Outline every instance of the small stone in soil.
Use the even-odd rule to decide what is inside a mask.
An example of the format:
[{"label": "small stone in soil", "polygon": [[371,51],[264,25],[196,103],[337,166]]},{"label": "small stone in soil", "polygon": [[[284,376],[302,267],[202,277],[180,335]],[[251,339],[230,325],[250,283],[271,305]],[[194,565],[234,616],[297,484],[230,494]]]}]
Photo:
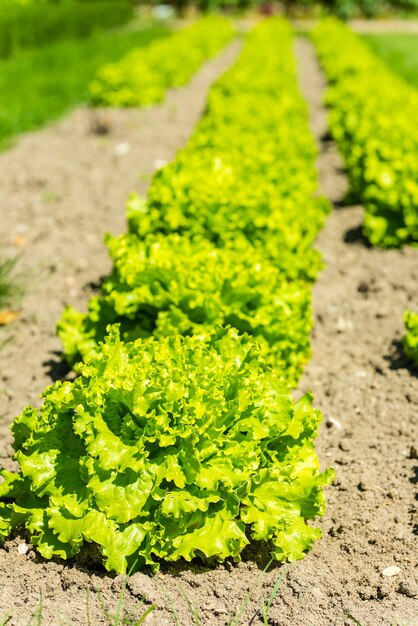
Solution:
[{"label": "small stone in soil", "polygon": [[165,166],[167,162],[165,159],[157,158],[154,162],[154,169],[156,170],[160,169]]},{"label": "small stone in soil", "polygon": [[337,321],[336,326],[337,332],[342,333],[353,329],[353,323],[351,320],[340,317],[339,317]]},{"label": "small stone in soil", "polygon": [[114,151],[117,156],[123,156],[127,155],[130,151],[131,147],[129,143],[120,143],[115,146],[115,147]]},{"label": "small stone in soil", "polygon": [[381,572],[382,576],[389,577],[395,576],[395,575],[399,574],[401,570],[400,569],[398,566],[390,566],[388,567],[387,567]]},{"label": "small stone in soil", "polygon": [[326,422],[326,426],[329,428],[334,427],[338,430],[342,430],[343,428],[342,424],[336,419],[332,417],[328,417],[327,421]]},{"label": "small stone in soil", "polygon": [[359,378],[365,378],[369,375],[368,374],[366,370],[357,370],[355,373],[356,377]]},{"label": "small stone in soil", "polygon": [[30,547],[28,544],[22,543],[17,546],[17,550],[19,554],[23,555],[27,554],[30,549]]},{"label": "small stone in soil", "polygon": [[226,609],[222,608],[216,608],[215,610],[214,608],[214,613],[216,616],[223,615],[227,615],[228,613],[228,611]]}]

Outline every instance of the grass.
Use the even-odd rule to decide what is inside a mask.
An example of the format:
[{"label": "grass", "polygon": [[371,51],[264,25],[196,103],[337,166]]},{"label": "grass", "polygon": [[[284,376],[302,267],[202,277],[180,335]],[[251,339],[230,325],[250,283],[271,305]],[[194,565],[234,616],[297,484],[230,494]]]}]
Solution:
[{"label": "grass", "polygon": [[[255,594],[259,588],[261,579],[263,575],[268,569],[272,563],[272,559],[257,578],[241,604],[237,608],[235,612],[230,616],[226,626],[243,626],[242,619],[249,604],[253,599]],[[250,622],[252,624],[258,614],[262,617],[264,626],[270,626],[269,615],[270,609],[279,591],[282,582],[287,572],[285,568],[278,578],[266,602],[262,596],[260,600],[260,608],[256,610],[254,615]],[[191,617],[193,626],[204,626],[202,622],[196,608],[187,595],[183,588],[180,585],[179,590],[180,594],[186,603]],[[175,626],[182,626],[174,606],[173,598],[169,598],[172,609],[173,617]]]},{"label": "grass", "polygon": [[369,45],[375,54],[384,60],[391,70],[399,75],[415,87],[418,88],[418,35],[408,34],[382,34],[378,35],[364,35],[363,38]]},{"label": "grass", "polygon": [[16,256],[16,257],[0,261],[0,311],[9,307],[16,306],[20,300],[23,294],[23,286],[21,277],[14,275],[15,266],[20,256]]},{"label": "grass", "polygon": [[11,139],[20,133],[40,128],[47,122],[58,118],[75,106],[87,100],[89,84],[99,67],[105,64],[119,59],[134,47],[146,46],[154,39],[165,35],[169,32],[166,27],[152,23],[138,24],[135,30],[131,26],[111,32],[96,34],[85,40],[72,40],[55,43],[38,50],[23,52],[11,58],[0,61],[0,149],[6,148],[10,143]]},{"label": "grass", "polygon": [[[124,615],[124,600],[127,584],[130,577],[136,566],[136,560],[127,575],[125,577],[120,590],[116,607],[115,613],[111,613],[109,609],[105,607],[100,590],[96,589],[97,598],[103,615],[108,621],[109,626],[139,626],[143,624],[148,615],[152,613],[157,607],[154,603],[145,610],[139,617],[128,617]],[[87,626],[93,626],[90,615],[90,598],[87,590]]]},{"label": "grass", "polygon": [[0,57],[5,58],[11,56],[20,49],[37,48],[58,40],[88,37],[91,33],[112,28],[125,23],[132,19],[134,14],[132,4],[124,0],[101,0],[93,2],[76,2],[72,0],[60,3],[40,2],[21,3],[17,2],[8,2],[0,4]]},{"label": "grass", "polygon": [[267,601],[267,603],[265,603],[263,598],[261,598],[261,611],[263,619],[264,626],[269,626],[269,612],[271,607],[280,588],[282,582],[286,574],[286,570],[284,570],[277,580]]},{"label": "grass", "polygon": [[0,310],[7,307],[13,296],[13,281],[11,277],[12,272],[15,264],[15,260],[10,259],[0,263]]},{"label": "grass", "polygon": [[[105,606],[99,590],[96,589],[97,598],[103,615],[107,621],[109,626],[140,626],[144,624],[146,619],[157,607],[154,603],[145,609],[139,617],[126,616],[124,609],[124,597],[129,574],[125,579],[120,591],[114,614]],[[262,618],[264,626],[270,626],[269,611],[279,591],[283,580],[287,573],[285,568],[277,580],[267,600],[260,599],[261,608],[256,611],[249,624],[253,623],[258,614]],[[244,601],[238,608],[234,616],[230,617],[227,626],[243,626],[242,618],[249,603],[252,599],[259,585],[261,573],[253,585]],[[185,600],[189,610],[193,626],[204,626],[196,609],[190,600],[181,585],[179,591],[181,596]],[[39,603],[34,613],[25,626],[42,626],[42,594],[40,594]],[[86,626],[93,626],[90,610],[90,596],[87,589],[87,606]],[[413,626],[413,621],[418,615],[415,615],[409,622],[390,622],[389,626]],[[0,626],[7,626],[13,616],[11,612],[0,619]],[[356,626],[366,626],[350,613],[346,613],[346,617],[352,621]],[[175,626],[185,626],[180,622],[174,606],[171,607]],[[173,599],[169,597],[170,603],[173,605]],[[267,566],[262,573],[266,572]]]},{"label": "grass", "polygon": [[[19,305],[25,291],[26,282],[23,275],[15,272],[15,266],[19,259],[19,255],[14,257],[4,260],[0,260],[0,351],[4,348],[6,344],[14,339],[13,335],[7,334],[3,335],[3,329],[20,318]],[[0,621],[0,626],[8,622]]]},{"label": "grass", "polygon": [[[32,616],[27,623],[26,626],[41,626],[42,622],[42,610],[43,606],[42,602],[42,594],[40,594],[38,606]],[[0,622],[0,626],[7,626],[12,618],[14,616],[10,613],[3,617]]]},{"label": "grass", "polygon": [[[96,595],[101,611],[109,626],[141,626],[149,615],[157,608],[154,604],[146,608],[139,617],[129,616],[125,614],[124,601],[126,586],[129,576],[127,576],[122,585],[114,613],[105,606],[100,591],[96,588]],[[43,626],[42,612],[43,612],[42,594],[40,594],[38,606],[25,626]],[[86,626],[94,626],[91,616],[90,601],[90,596],[87,589],[86,606]],[[0,626],[7,626],[14,615],[10,613],[0,619]]]},{"label": "grass", "polygon": [[[144,609],[139,616],[126,615],[125,606],[125,596],[127,584],[136,564],[135,563],[123,580],[114,611],[105,606],[101,592],[99,588],[95,588],[95,594],[102,614],[109,626],[141,626],[152,612],[157,609],[157,604],[152,604]],[[230,615],[226,626],[243,626],[242,620],[249,605],[253,600],[256,593],[260,591],[260,584],[263,576],[273,563],[272,558],[255,580],[244,599],[234,612]],[[264,626],[269,626],[269,612],[288,570],[283,568],[273,587],[267,599],[260,597],[260,607],[256,609],[249,623],[252,624],[258,615],[262,618]],[[204,626],[199,614],[195,606],[188,596],[183,587],[179,585],[179,594],[185,602],[188,608],[190,619],[189,623],[195,626]],[[38,606],[25,626],[42,626],[42,612],[43,608],[42,597],[40,593]],[[86,626],[93,626],[91,611],[90,592],[86,589]],[[184,626],[179,620],[172,597],[168,596],[174,622],[174,626]],[[0,626],[6,626],[13,617],[12,612],[0,618]]]}]

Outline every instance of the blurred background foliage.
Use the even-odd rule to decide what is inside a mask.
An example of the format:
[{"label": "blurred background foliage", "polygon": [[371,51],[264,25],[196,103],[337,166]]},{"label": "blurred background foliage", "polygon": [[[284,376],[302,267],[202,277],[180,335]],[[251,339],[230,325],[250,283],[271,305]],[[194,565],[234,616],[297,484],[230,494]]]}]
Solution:
[{"label": "blurred background foliage", "polygon": [[12,55],[21,49],[40,47],[55,41],[73,38],[86,38],[95,32],[127,23],[133,17],[134,11],[132,4],[129,0],[39,0],[0,0],[0,58],[4,58]]},{"label": "blurred background foliage", "polygon": [[[331,13],[333,13],[344,19],[356,17],[363,17],[370,18],[388,15],[395,13],[400,13],[406,15],[418,11],[418,0],[324,0],[319,3],[314,3],[309,0],[304,1],[305,5],[319,4]],[[298,3],[290,1],[290,4],[296,5]]]},{"label": "blurred background foliage", "polygon": [[[194,17],[195,13],[220,10],[230,14],[243,13],[249,10],[264,14],[283,13],[295,17],[317,17],[327,14],[337,14],[340,18],[402,16],[418,12],[418,0],[0,0],[0,137],[0,151],[9,146],[12,139],[20,133],[39,128],[51,120],[56,119],[75,106],[88,101],[88,86],[101,66],[117,61],[133,48],[145,47],[157,38],[168,35],[177,24],[171,18],[178,16]],[[409,47],[400,49],[398,40],[391,41],[389,60],[402,67],[406,74],[415,76],[416,44],[411,38]]]},{"label": "blurred background foliage", "polygon": [[0,0],[0,58],[9,55],[18,47],[40,46],[44,42],[67,38],[78,38],[87,37],[93,32],[126,23],[133,17],[135,8],[142,7],[170,6],[180,15],[191,9],[202,11],[218,10],[241,11],[253,8],[266,13],[281,12],[296,16],[319,16],[327,13],[334,14],[344,19],[359,17],[371,18],[396,14],[405,15],[418,13],[418,0]]},{"label": "blurred background foliage", "polygon": [[[167,1],[180,13],[184,12],[189,7],[195,7],[202,11],[222,9],[236,10],[240,11],[255,8],[267,14],[275,12],[283,12],[288,15],[299,16],[320,16],[326,14],[333,14],[343,19],[348,19],[358,17],[374,18],[395,15],[406,16],[418,13],[418,0],[279,0],[172,0]],[[158,0],[153,1],[158,4]]]}]

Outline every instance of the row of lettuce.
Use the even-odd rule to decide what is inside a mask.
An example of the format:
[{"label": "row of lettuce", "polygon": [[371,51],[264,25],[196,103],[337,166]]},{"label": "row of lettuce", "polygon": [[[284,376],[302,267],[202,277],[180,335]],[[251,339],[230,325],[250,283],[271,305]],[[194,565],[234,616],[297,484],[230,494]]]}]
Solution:
[{"label": "row of lettuce", "polygon": [[[221,17],[208,16],[174,34],[169,24],[150,21],[145,18],[134,22],[129,27],[98,32],[82,39],[71,39],[53,42],[48,45],[0,60],[0,89],[2,96],[0,103],[0,150],[9,147],[11,138],[22,132],[33,130],[62,115],[70,109],[87,100],[92,104],[126,106],[132,103],[136,106],[155,103],[162,99],[167,88],[183,85],[205,60],[219,51],[234,36],[234,29],[229,20]],[[74,11],[73,0],[55,6],[47,3],[29,3],[26,9],[56,11],[61,26],[54,27],[58,34],[65,31],[64,22],[59,17],[61,11]],[[94,6],[94,10],[104,4],[104,9],[111,14],[113,0],[87,0],[76,13],[80,16]]]},{"label": "row of lettuce", "polygon": [[99,0],[89,1],[71,0],[60,2],[45,2],[39,1],[17,2],[3,0],[0,4],[0,58],[6,58],[22,50],[41,47],[49,44],[54,41],[72,38],[84,38],[99,30],[115,27],[126,23],[134,17],[133,5],[127,0]]},{"label": "row of lettuce", "polygon": [[[365,43],[344,24],[332,18],[320,23],[313,32],[313,39],[329,83],[326,98],[330,111],[330,129],[338,144],[344,158],[351,185],[351,192],[365,205],[364,232],[371,244],[386,248],[407,245],[418,246],[418,128],[415,122],[418,109],[418,92],[388,69],[384,63],[374,55]],[[418,363],[418,314],[407,310],[404,319],[407,333],[403,341],[404,350],[407,356]]]},{"label": "row of lettuce", "polygon": [[109,64],[100,69],[90,86],[90,95],[91,103],[96,106],[127,107],[138,107],[161,102],[168,87],[179,87],[185,84],[201,65],[203,61],[215,55],[233,38],[235,31],[231,21],[220,16],[212,15],[203,18],[185,29],[175,32],[169,37],[152,43],[145,49],[134,49],[116,63]]},{"label": "row of lettuce", "polygon": [[106,238],[114,269],[82,314],[68,307],[58,325],[67,360],[82,374],[73,382],[59,382],[45,391],[42,409],[27,408],[12,424],[19,473],[2,471],[4,482],[0,486],[0,532],[4,538],[15,528],[24,528],[44,558],[76,556],[86,542],[96,544],[107,569],[125,573],[130,567],[158,569],[159,562],[199,557],[209,561],[237,559],[250,540],[266,541],[277,561],[301,559],[321,532],[307,523],[325,510],[323,487],[333,479],[332,469],[321,473],[313,443],[321,417],[308,393],[295,403],[290,395],[310,354],[309,333],[312,325],[311,287],[322,263],[311,245],[328,212],[328,203],[316,198],[315,144],[308,128],[306,106],[297,88],[290,26],[277,19],[260,24],[250,33],[237,63],[213,86],[205,114],[189,142],[172,163],[155,173],[147,201],[133,195],[128,202],[128,231],[123,236]]}]

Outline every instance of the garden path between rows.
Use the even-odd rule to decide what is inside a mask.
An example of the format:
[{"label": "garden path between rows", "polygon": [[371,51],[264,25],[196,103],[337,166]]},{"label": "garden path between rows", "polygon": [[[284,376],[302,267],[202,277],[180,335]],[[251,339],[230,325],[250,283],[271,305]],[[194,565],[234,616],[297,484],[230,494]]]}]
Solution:
[{"label": "garden path between rows", "polygon": [[[396,622],[418,624],[416,565],[417,454],[416,450],[418,390],[416,374],[401,357],[396,343],[402,335],[402,310],[415,303],[418,274],[418,250],[384,251],[368,249],[360,235],[361,207],[343,206],[346,182],[335,146],[326,138],[326,114],[322,105],[324,82],[309,42],[299,39],[296,48],[301,84],[310,106],[312,127],[322,148],[318,163],[322,190],[336,206],[317,242],[327,265],[314,289],[315,330],[313,336],[313,357],[301,382],[301,390],[312,389],[325,418],[317,444],[322,463],[337,468],[336,486],[328,490],[328,513],[320,523],[325,535],[304,561],[286,567],[287,574],[269,614],[271,626],[340,626],[353,624],[350,613],[365,626],[385,626]],[[22,320],[11,330],[15,338],[2,351],[2,377],[1,464],[11,465],[11,441],[6,424],[28,403],[39,405],[38,396],[53,376],[63,374],[56,353],[60,346],[53,329],[65,303],[84,308],[93,283],[109,270],[102,238],[103,231],[121,232],[124,228],[123,203],[132,187],[144,192],[156,159],[169,159],[185,140],[203,109],[208,85],[235,57],[237,46],[205,67],[187,88],[171,93],[164,104],[144,112],[104,112],[100,124],[109,125],[110,134],[102,138],[91,132],[97,121],[91,112],[81,108],[60,123],[21,139],[15,148],[0,156],[0,198],[5,216],[1,246],[23,249],[20,265],[30,276],[29,291],[24,300]],[[174,624],[173,608],[182,626],[193,625],[193,618],[179,587],[196,607],[202,626],[223,626],[257,582],[254,597],[245,610],[239,624],[262,624],[258,611],[260,595],[267,596],[283,568],[260,574],[266,556],[261,553],[258,564],[249,559],[235,566],[228,564],[210,570],[196,564],[168,567],[152,578],[136,573],[128,582],[124,598],[127,615],[139,614],[152,602],[158,607],[144,623],[161,626]],[[98,603],[98,587],[105,607],[114,608],[124,579],[70,564],[45,562],[26,547],[20,537],[0,548],[0,618],[9,610],[14,616],[9,624],[25,625],[38,604],[40,590],[43,598],[43,624],[87,624],[86,596],[90,597],[90,624],[108,624]],[[399,566],[399,574],[385,578],[381,571],[390,566]]]},{"label": "garden path between rows", "polygon": [[[418,20],[398,19],[388,18],[386,19],[373,20],[369,19],[354,19],[349,21],[349,27],[359,34],[418,34]],[[317,20],[311,19],[300,19],[293,22],[297,30],[302,31],[309,31],[317,25]]]}]

